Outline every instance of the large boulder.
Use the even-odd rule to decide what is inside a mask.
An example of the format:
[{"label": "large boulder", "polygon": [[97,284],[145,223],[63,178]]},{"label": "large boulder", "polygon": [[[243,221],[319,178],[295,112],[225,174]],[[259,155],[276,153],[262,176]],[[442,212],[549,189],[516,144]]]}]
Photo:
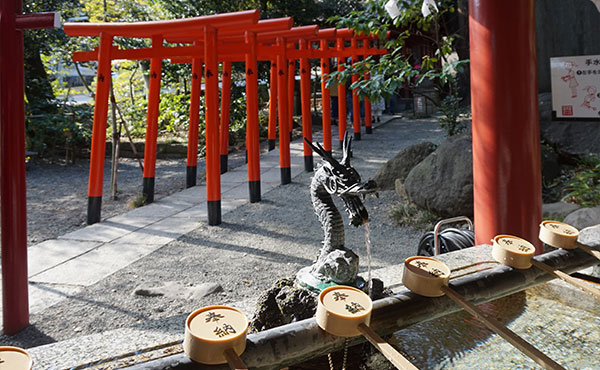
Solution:
[{"label": "large boulder", "polygon": [[473,192],[472,141],[470,133],[449,138],[441,143],[439,147],[410,171],[404,183],[404,189],[409,199],[420,207],[427,209],[441,216],[448,217],[461,215],[468,216],[473,216]]},{"label": "large boulder", "polygon": [[435,150],[436,146],[430,142],[423,142],[407,147],[383,165],[379,170],[374,178],[380,189],[385,190],[394,189],[396,179],[399,179],[403,182],[410,171],[419,163]]},{"label": "large boulder", "polygon": [[542,139],[547,143],[551,145],[562,155],[568,157],[572,157],[593,154],[600,155],[600,122],[594,121],[540,121]]},{"label": "large boulder", "polygon": [[555,202],[553,203],[549,203],[543,204],[542,211],[542,216],[544,219],[563,220],[567,216],[573,212],[581,208],[579,205],[573,203],[559,202]]}]

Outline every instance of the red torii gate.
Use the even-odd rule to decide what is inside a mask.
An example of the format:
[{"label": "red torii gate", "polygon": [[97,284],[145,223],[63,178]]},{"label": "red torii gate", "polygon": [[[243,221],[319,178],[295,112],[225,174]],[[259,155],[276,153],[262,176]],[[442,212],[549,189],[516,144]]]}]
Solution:
[{"label": "red torii gate", "polygon": [[[251,110],[247,110],[248,114],[247,131],[247,145],[249,180],[250,202],[260,201],[260,183],[258,113],[258,103],[256,87],[248,90],[249,85],[257,86],[256,73],[256,64],[258,60],[269,61],[274,55],[283,58],[286,51],[279,45],[288,42],[282,40],[293,40],[303,37],[313,37],[318,29],[317,25],[292,28],[286,31],[268,32],[261,33],[256,35],[256,47],[246,44],[225,41],[219,48],[219,59],[223,61],[223,77],[221,109],[222,109],[221,130],[221,173],[227,172],[227,164],[229,120],[230,88],[231,82],[231,62],[238,61],[246,61],[247,109],[252,104]],[[289,119],[283,119],[288,116],[283,111],[287,109],[287,100],[284,95],[287,91],[283,88],[280,105],[280,127],[284,127],[280,131],[280,162],[282,185],[291,182],[289,146],[289,136],[281,137],[282,132],[288,132]],[[189,63],[190,57],[171,58],[173,63]],[[177,38],[168,41],[190,42],[189,39]],[[278,75],[286,74],[282,69]]]},{"label": "red torii gate", "polygon": [[[300,40],[298,50],[292,50],[287,54],[292,58],[300,59],[302,117],[303,137],[312,141],[312,134],[311,129],[312,125],[310,112],[311,108],[310,97],[310,72],[309,59],[320,59],[321,67],[325,69],[321,71],[322,75],[329,73],[329,59],[335,57],[339,61],[351,56],[354,58],[358,55],[369,55],[386,54],[386,50],[370,47],[370,42],[374,36],[355,36],[350,29],[329,29],[320,31],[315,40]],[[325,87],[326,79],[322,77],[322,84],[321,88],[323,109],[324,150],[331,151],[331,115],[329,90]],[[328,46],[330,40],[347,39],[351,40],[351,47],[343,50],[330,50]],[[305,171],[313,171],[313,165],[312,150],[304,140]],[[355,138],[360,139],[360,120],[355,128]],[[345,129],[339,129],[339,140],[343,143]],[[321,38],[317,48],[313,48],[313,42]],[[358,40],[363,42],[362,48],[358,48]],[[344,100],[345,105],[345,96],[338,98]],[[370,119],[368,125],[369,129],[371,125]],[[359,79],[357,74],[354,80]]]},{"label": "red torii gate", "polygon": [[[176,55],[182,48],[166,48],[162,46],[164,37],[183,32],[196,32],[203,35],[204,43],[206,98],[205,104],[206,116],[206,125],[207,201],[210,224],[219,224],[221,219],[219,163],[219,153],[218,142],[219,130],[218,126],[217,29],[230,29],[233,34],[238,33],[240,29],[254,25],[258,22],[259,14],[257,10],[166,21],[124,23],[67,23],[64,27],[68,36],[100,36],[100,45],[97,52],[98,68],[97,84],[95,100],[94,117],[88,193],[88,225],[100,221],[105,145],[106,123],[110,82],[110,74],[112,54],[118,55],[118,51],[113,50],[112,41],[115,36],[146,38],[152,38],[152,48],[132,52],[151,60],[148,102],[146,142],[144,156],[147,161],[144,166],[143,187],[148,202],[153,202],[154,184],[158,111],[160,88],[160,79],[162,58],[168,57],[170,52]],[[197,55],[202,51],[202,47],[195,47]]]},{"label": "red torii gate", "polygon": [[[160,72],[160,62],[162,58],[171,58],[195,56],[197,60],[204,51],[204,61],[207,66],[205,75],[207,95],[206,107],[207,115],[206,119],[207,171],[207,192],[209,224],[214,225],[221,223],[219,161],[218,155],[210,155],[209,153],[219,152],[219,140],[213,140],[214,132],[219,132],[217,123],[214,131],[210,129],[212,125],[210,112],[214,112],[214,119],[218,120],[218,111],[211,109],[213,94],[218,106],[218,82],[216,78],[214,87],[208,83],[209,77],[216,76],[209,70],[209,58],[217,59],[216,35],[214,45],[208,46],[209,40],[205,29],[201,31],[188,27],[186,33],[196,39],[204,37],[204,49],[198,40],[193,46],[177,47],[162,47],[163,39],[176,39],[182,35],[181,27],[159,35],[154,35],[152,48],[125,50],[113,49],[110,44],[105,48],[110,54],[107,58],[108,72],[110,72],[110,59],[151,59],[159,67],[150,68],[151,77],[158,81]],[[156,143],[156,122],[158,114],[159,85],[150,83],[148,122],[148,131],[146,137],[145,159],[151,166],[145,165],[144,187],[145,194],[153,195],[154,179],[153,174]],[[90,187],[88,209],[88,223],[98,222],[100,214],[101,190],[102,178],[94,174],[103,167],[104,156],[92,143],[92,152],[100,155],[101,161],[92,161],[90,174]],[[249,117],[256,115],[256,124],[249,122],[249,126],[256,126],[256,129],[249,129],[253,134],[248,137],[256,136],[256,140],[248,143],[249,147],[257,146],[250,151],[256,158],[249,163],[249,176],[252,202],[260,200],[260,183],[258,157],[258,106],[254,109],[250,104],[248,109],[255,110],[256,114],[249,112]],[[224,37],[218,47],[221,52],[239,53],[240,46],[246,44],[247,39],[240,45],[241,31],[238,27],[237,32],[231,30],[223,32]],[[307,26],[286,32],[276,31],[266,32],[259,34],[261,40],[278,40],[285,36],[305,35],[316,32],[318,26]],[[83,24],[69,24],[64,26],[67,34],[75,36],[85,35],[96,36],[105,24]],[[289,159],[289,140],[284,139],[279,142],[284,149],[281,154],[282,176],[291,179]],[[126,36],[149,37],[146,33],[137,34],[121,24],[109,24],[111,32]],[[76,61],[101,59],[103,47],[102,43],[97,51],[77,53],[73,56]],[[106,101],[100,99],[102,94],[96,94],[97,102],[104,101],[104,117],[106,117]],[[152,23],[158,23],[162,27],[165,22],[175,23],[178,21],[160,21],[162,22],[145,22],[149,28]],[[275,28],[284,28],[282,24],[289,24],[290,20],[288,17]],[[240,15],[247,17],[248,12],[230,13],[229,16]],[[195,18],[196,22],[207,19],[217,16]],[[91,168],[99,162],[101,166],[96,165],[96,171]],[[248,91],[249,95],[258,95],[254,92]],[[100,121],[99,116],[95,116],[95,122]],[[258,15],[256,10],[249,13]],[[95,134],[94,138],[103,137]],[[249,81],[248,87],[254,85]],[[152,167],[147,172],[146,167]],[[221,19],[225,15],[218,15]],[[218,65],[213,70],[218,70]],[[230,41],[229,46],[226,41]]]},{"label": "red torii gate", "polygon": [[[220,145],[211,141],[207,135],[207,153],[214,146],[220,147],[220,173],[226,171],[227,161],[228,121],[230,77],[231,62],[245,60],[247,67],[247,111],[248,117],[247,138],[250,202],[260,201],[260,171],[258,141],[258,115],[256,77],[256,60],[271,60],[274,54],[283,61],[300,59],[307,72],[308,57],[345,57],[357,52],[356,42],[345,52],[321,52],[316,55],[317,50],[308,47],[307,40],[322,38],[331,38],[336,30],[332,29],[316,34],[318,26],[307,26],[290,29],[293,20],[288,18],[261,21],[244,29],[245,39],[240,29],[224,29],[219,36],[217,59],[223,61],[223,86],[221,106],[222,110]],[[152,59],[171,58],[172,62],[192,62],[192,86],[190,112],[190,132],[188,138],[187,187],[194,186],[196,178],[197,138],[200,86],[199,76],[202,61],[206,59],[206,51],[202,47],[205,30],[191,29],[184,32],[178,29],[153,37],[153,44],[151,48],[121,50],[112,46],[110,59]],[[287,89],[279,88],[280,112],[280,161],[282,184],[291,182],[289,151],[289,137],[281,134],[291,130],[291,115],[287,112],[285,92],[289,92],[289,75]],[[157,83],[150,85],[146,148],[156,148],[156,124],[160,87]],[[303,137],[312,140],[310,114],[310,85],[309,76],[306,72],[302,77],[303,95]],[[155,150],[145,150],[145,160],[144,179],[144,193],[148,198],[147,203],[152,201],[154,185]],[[214,189],[212,202],[219,202],[211,208],[209,199],[209,224],[220,224],[220,183]],[[103,24],[95,25],[77,33],[80,24],[69,24],[64,27],[69,35],[93,35]],[[100,50],[74,53],[74,61],[86,61],[99,59]],[[212,187],[208,185],[217,181],[218,175],[207,157],[207,189]],[[305,168],[308,172],[313,170],[312,150],[305,144]],[[193,46],[163,47],[163,41],[193,44]],[[285,69],[279,71],[279,86],[284,86]],[[386,52],[379,50],[373,51],[365,47],[364,53],[380,54]],[[129,29],[121,26],[118,31],[130,37]],[[151,67],[151,77],[158,76],[161,72]],[[351,35],[350,30],[342,30],[342,35]],[[296,41],[300,43],[299,51],[295,49]],[[211,95],[207,84],[207,98]],[[291,58],[285,57],[286,49]],[[113,24],[110,28],[118,28]],[[88,207],[88,221],[90,216]]]},{"label": "red torii gate", "polygon": [[15,334],[29,325],[27,257],[27,232],[25,170],[25,131],[24,82],[23,31],[27,29],[46,28],[58,28],[60,24],[60,13],[44,13],[22,14],[22,0],[1,0],[0,5],[0,184],[2,244],[2,286],[3,332],[7,335]]}]

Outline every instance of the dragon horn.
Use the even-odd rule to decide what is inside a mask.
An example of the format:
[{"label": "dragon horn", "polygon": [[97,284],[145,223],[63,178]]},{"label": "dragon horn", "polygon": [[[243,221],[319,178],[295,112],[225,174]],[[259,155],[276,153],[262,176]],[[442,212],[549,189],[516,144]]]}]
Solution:
[{"label": "dragon horn", "polygon": [[341,164],[345,166],[350,166],[351,148],[352,137],[346,132],[344,136],[343,147],[343,157],[341,163]]},{"label": "dragon horn", "polygon": [[343,168],[340,164],[329,152],[325,151],[321,144],[317,142],[313,144],[313,143],[306,138],[304,138],[304,139],[309,146],[324,160],[328,162],[335,168]]}]

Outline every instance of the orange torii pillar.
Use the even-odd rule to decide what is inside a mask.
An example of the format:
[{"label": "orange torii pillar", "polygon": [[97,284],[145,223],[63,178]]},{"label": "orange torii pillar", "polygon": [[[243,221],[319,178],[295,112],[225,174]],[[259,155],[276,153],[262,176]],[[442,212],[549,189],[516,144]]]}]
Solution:
[{"label": "orange torii pillar", "polygon": [[93,120],[92,137],[90,159],[90,170],[88,188],[88,202],[87,223],[92,224],[100,221],[102,196],[103,175],[105,151],[109,91],[111,82],[111,59],[110,55],[112,46],[113,36],[105,32],[101,32],[99,45],[97,78]]},{"label": "orange torii pillar", "polygon": [[[338,93],[338,112],[339,120],[338,122],[339,148],[343,148],[343,142],[347,124],[346,119],[346,89],[345,84],[341,83],[337,85]],[[338,62],[337,68],[338,72],[343,72],[345,69],[345,58],[342,53],[344,50],[344,38],[338,37],[336,41],[336,50],[338,51],[337,64]]]},{"label": "orange torii pillar", "polygon": [[[353,124],[354,140],[361,140],[360,109],[360,102],[358,94],[358,89],[354,88],[352,91],[352,106]],[[353,53],[357,51],[358,48],[356,36],[351,39],[351,49]],[[352,62],[352,65],[359,61],[358,55],[354,53],[351,58]],[[357,82],[359,78],[357,74],[352,74],[352,83]]]},{"label": "orange torii pillar", "polygon": [[249,47],[249,51],[245,56],[246,78],[246,101],[247,113],[246,142],[247,148],[248,170],[249,198],[251,203],[259,202],[261,198],[260,169],[259,127],[258,108],[258,86],[257,53],[257,46],[256,33],[247,30],[245,34],[246,43]]},{"label": "orange torii pillar", "polygon": [[478,1],[470,0],[469,5],[471,80],[471,92],[473,123],[473,156],[475,239],[476,244],[487,244],[497,234],[509,234],[521,237],[534,244],[538,253],[542,252],[542,244],[538,241],[539,225],[542,215],[540,137],[537,98],[535,23],[535,5],[533,0],[498,0]]},{"label": "orange torii pillar", "polygon": [[271,151],[275,149],[276,136],[277,124],[277,67],[276,60],[270,60],[270,77],[269,96],[268,135],[268,150]]},{"label": "orange torii pillar", "polygon": [[[332,141],[331,136],[331,103],[330,90],[326,87],[327,81],[326,75],[330,73],[330,59],[327,57],[320,59],[321,65],[321,85],[322,107],[323,145],[323,147],[327,152],[331,153],[332,149],[331,143]],[[329,48],[329,41],[325,39],[320,41],[320,49],[323,53],[327,53]]]},{"label": "orange torii pillar", "polygon": [[218,225],[222,223],[221,212],[220,166],[219,143],[219,103],[217,45],[217,30],[211,26],[204,26],[204,32],[205,40],[204,45],[205,77],[205,109],[206,163],[207,199],[208,225]]},{"label": "orange torii pillar", "polygon": [[276,64],[278,69],[278,85],[277,89],[278,95],[279,136],[279,147],[281,184],[283,185],[291,183],[290,147],[290,138],[288,106],[288,79],[287,75],[288,69],[286,54],[286,44],[284,38],[278,36],[276,43],[280,50],[277,56],[277,60]]},{"label": "orange torii pillar", "polygon": [[221,99],[221,114],[220,137],[220,173],[222,174],[228,171],[229,134],[230,118],[231,88],[231,72],[232,64],[229,60],[222,63],[222,76]]},{"label": "orange torii pillar", "polygon": [[[288,125],[290,140],[291,142],[292,136],[293,127],[294,121],[293,123],[293,118],[295,107],[294,101],[295,83],[295,73],[296,59],[288,59],[288,75],[287,73],[288,81],[287,89],[288,109]],[[291,45],[295,47],[294,43]]]},{"label": "orange torii pillar", "polygon": [[[187,162],[186,173],[186,188],[188,188],[196,185],[197,171],[198,136],[200,105],[201,87],[202,65],[202,60],[199,58],[193,58],[192,63],[192,73],[190,97],[189,129],[188,138]],[[198,46],[197,41],[193,45]]]},{"label": "orange torii pillar", "polygon": [[[158,128],[158,122],[160,98],[160,93],[162,66],[162,59],[159,57],[153,57],[150,63],[150,72],[147,114],[147,123],[144,156],[143,183],[143,194],[145,197],[145,203],[152,203],[154,199],[155,171]],[[158,49],[162,48],[163,40],[162,36],[152,36],[152,49]]]},{"label": "orange torii pillar", "polygon": [[306,140],[312,141],[312,128],[311,105],[311,71],[308,57],[309,49],[307,39],[299,39],[299,50],[305,52],[304,56],[300,58],[301,93],[302,125],[303,139],[304,167],[306,172],[312,172],[314,166],[312,149]]}]

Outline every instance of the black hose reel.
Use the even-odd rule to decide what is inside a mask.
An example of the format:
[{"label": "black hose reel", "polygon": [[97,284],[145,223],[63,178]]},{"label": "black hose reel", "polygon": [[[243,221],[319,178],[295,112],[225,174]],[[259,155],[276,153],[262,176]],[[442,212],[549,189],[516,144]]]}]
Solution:
[{"label": "black hose reel", "polygon": [[[475,245],[473,225],[470,219],[464,216],[460,216],[440,221],[436,224],[434,230],[426,233],[421,237],[418,246],[417,255],[426,256],[435,256],[442,253],[446,253],[471,247]],[[440,232],[441,226],[445,224],[463,222],[467,223],[469,229],[461,229],[453,227],[447,228]]]}]

